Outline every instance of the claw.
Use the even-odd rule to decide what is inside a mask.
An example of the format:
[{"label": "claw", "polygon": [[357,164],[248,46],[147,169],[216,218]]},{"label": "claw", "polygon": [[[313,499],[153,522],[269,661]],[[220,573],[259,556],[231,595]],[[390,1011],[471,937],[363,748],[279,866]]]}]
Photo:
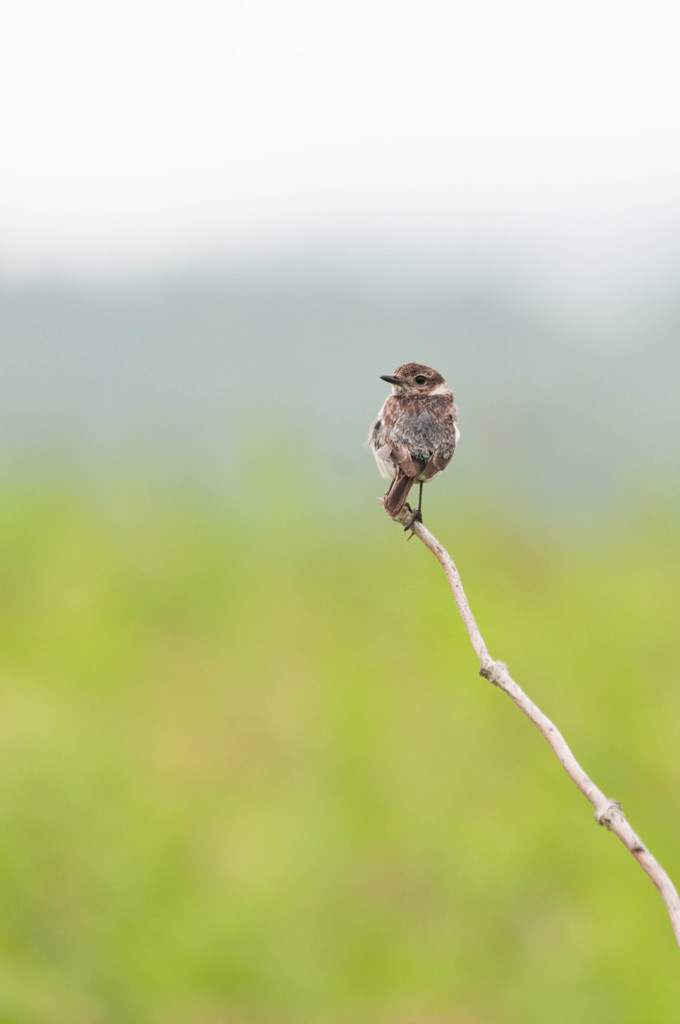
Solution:
[{"label": "claw", "polygon": [[422,523],[422,515],[420,509],[417,507],[411,511],[410,506],[408,510],[412,513],[409,519],[404,527],[404,532],[411,530],[414,523],[418,522]]}]

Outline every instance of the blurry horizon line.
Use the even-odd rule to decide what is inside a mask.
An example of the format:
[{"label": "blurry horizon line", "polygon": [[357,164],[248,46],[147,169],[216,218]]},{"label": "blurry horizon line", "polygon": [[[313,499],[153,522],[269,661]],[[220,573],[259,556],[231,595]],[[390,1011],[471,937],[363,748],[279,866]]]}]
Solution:
[{"label": "blurry horizon line", "polygon": [[235,225],[224,219],[208,228],[176,223],[166,228],[115,237],[104,229],[99,237],[70,238],[70,245],[60,244],[58,237],[40,241],[35,231],[12,230],[6,224],[0,248],[0,278],[22,280],[43,277],[89,278],[170,275],[208,266],[268,263],[283,257],[325,254],[342,259],[389,248],[402,255],[413,249],[420,258],[487,258],[494,253],[511,256],[519,250],[530,255],[543,253],[570,258],[587,246],[596,261],[630,259],[631,249],[663,249],[677,255],[680,250],[680,210],[639,208],[618,209],[587,203],[575,210],[567,208],[528,219],[524,208],[491,217],[470,209],[469,216],[409,220],[347,219],[309,222],[275,219],[255,225]]},{"label": "blurry horizon line", "polygon": [[615,306],[624,317],[632,307],[675,294],[680,253],[680,218],[661,223],[640,218],[610,223],[606,232],[586,223],[533,225],[475,226],[455,231],[447,226],[433,228],[328,232],[294,232],[229,246],[198,244],[151,257],[139,251],[137,261],[126,258],[58,261],[15,263],[0,251],[0,287],[11,290],[41,287],[74,290],[162,287],[180,282],[218,283],[223,277],[251,286],[337,285],[380,293],[397,289],[420,297],[439,296],[454,286],[490,289],[577,317],[606,316]]}]

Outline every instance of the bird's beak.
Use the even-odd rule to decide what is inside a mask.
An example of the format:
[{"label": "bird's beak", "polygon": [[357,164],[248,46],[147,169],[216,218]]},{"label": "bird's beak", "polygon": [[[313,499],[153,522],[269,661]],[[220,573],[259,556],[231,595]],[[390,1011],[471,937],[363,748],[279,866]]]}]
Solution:
[{"label": "bird's beak", "polygon": [[403,383],[402,379],[393,375],[381,375],[380,379],[388,383],[395,385],[399,385]]}]

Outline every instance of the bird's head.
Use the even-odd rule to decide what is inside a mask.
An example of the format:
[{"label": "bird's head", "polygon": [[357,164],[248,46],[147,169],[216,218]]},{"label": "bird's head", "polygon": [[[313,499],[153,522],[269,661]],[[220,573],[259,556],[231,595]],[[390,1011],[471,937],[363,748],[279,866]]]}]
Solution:
[{"label": "bird's head", "polygon": [[424,395],[435,393],[448,393],[449,389],[443,376],[435,370],[422,364],[411,362],[398,367],[392,375],[383,375],[381,379],[391,384],[395,394]]}]

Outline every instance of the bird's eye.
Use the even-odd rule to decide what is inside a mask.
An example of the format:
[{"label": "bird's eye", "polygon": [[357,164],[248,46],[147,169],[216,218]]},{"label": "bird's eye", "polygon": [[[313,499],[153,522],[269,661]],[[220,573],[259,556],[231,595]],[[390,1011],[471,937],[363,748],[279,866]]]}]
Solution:
[{"label": "bird's eye", "polygon": [[416,383],[420,385],[424,384],[426,382],[426,378],[424,375],[420,374],[415,377],[415,379]]}]

